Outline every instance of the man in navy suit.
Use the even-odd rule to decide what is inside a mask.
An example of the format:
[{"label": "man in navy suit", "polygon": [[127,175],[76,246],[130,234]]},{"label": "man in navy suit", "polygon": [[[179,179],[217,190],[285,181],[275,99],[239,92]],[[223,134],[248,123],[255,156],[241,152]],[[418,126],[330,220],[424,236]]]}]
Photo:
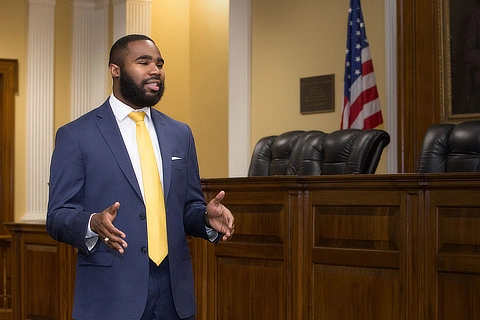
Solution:
[{"label": "man in navy suit", "polygon": [[[225,194],[222,190],[207,206],[203,197],[193,136],[189,127],[152,108],[162,97],[165,82],[164,61],[154,41],[144,35],[128,35],[118,40],[111,48],[109,67],[113,82],[113,94],[99,107],[57,130],[55,148],[51,161],[48,210],[46,224],[48,233],[56,240],[78,248],[73,318],[80,320],[193,319],[196,311],[191,259],[186,235],[203,238],[213,242],[230,239],[234,231],[234,216],[221,202]],[[158,266],[149,259],[148,252],[146,208],[144,203],[140,161],[135,132],[136,124],[127,114],[140,110],[146,113],[145,122],[151,138],[164,192],[168,246],[168,255]]]}]

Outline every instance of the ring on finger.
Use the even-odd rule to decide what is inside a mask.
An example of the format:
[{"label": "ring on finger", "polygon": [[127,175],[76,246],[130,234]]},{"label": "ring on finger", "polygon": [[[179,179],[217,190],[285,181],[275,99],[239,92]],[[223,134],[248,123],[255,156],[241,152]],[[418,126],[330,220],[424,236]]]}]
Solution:
[{"label": "ring on finger", "polygon": [[105,244],[106,242],[107,244],[110,239],[107,237],[105,237],[104,240]]}]

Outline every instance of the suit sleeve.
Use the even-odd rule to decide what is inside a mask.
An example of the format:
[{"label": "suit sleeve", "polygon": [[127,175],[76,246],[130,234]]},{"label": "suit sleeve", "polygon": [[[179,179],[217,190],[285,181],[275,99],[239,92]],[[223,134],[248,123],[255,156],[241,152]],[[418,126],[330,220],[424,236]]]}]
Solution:
[{"label": "suit sleeve", "polygon": [[187,126],[189,138],[188,162],[187,163],[188,168],[187,171],[188,176],[187,179],[187,186],[184,211],[184,222],[186,233],[192,236],[204,238],[208,240],[208,236],[205,228],[204,215],[206,208],[205,200],[201,186],[197,155],[193,135],[190,128]]},{"label": "suit sleeve", "polygon": [[84,212],[84,194],[85,170],[81,152],[77,142],[68,127],[59,128],[56,137],[55,148],[52,156],[50,168],[49,197],[46,224],[47,231],[55,240],[72,245],[84,252],[88,252],[85,242],[85,237],[88,223],[91,212]]}]

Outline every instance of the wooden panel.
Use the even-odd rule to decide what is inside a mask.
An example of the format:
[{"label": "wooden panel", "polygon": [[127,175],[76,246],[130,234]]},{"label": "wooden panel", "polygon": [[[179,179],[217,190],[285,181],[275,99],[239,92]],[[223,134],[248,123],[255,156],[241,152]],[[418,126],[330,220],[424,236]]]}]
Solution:
[{"label": "wooden panel", "polygon": [[0,289],[2,293],[0,300],[0,319],[4,319],[1,317],[3,314],[4,318],[7,314],[11,314],[12,302],[12,279],[11,242],[11,235],[0,235],[0,242],[1,264],[0,262],[1,270]]},{"label": "wooden panel", "polygon": [[372,319],[400,319],[399,314],[401,314],[400,305],[401,291],[398,271],[394,270],[370,268],[361,268],[321,265],[315,265],[314,272],[314,285],[315,291],[313,303],[314,307],[312,319],[324,320],[345,319],[367,320]]},{"label": "wooden panel", "polygon": [[296,188],[296,184],[289,184],[293,179],[287,179],[285,185],[260,182],[239,190],[233,179],[224,185],[220,184],[211,189],[206,185],[204,189],[207,193],[207,199],[212,198],[218,190],[226,190],[226,196],[223,202],[235,215],[235,235],[230,241],[213,246],[208,246],[208,272],[210,276],[207,281],[209,310],[206,315],[208,319],[293,319],[292,280],[292,266],[295,262],[292,259],[293,234],[296,227],[292,218],[292,212],[298,212],[299,191],[289,191]]},{"label": "wooden panel", "polygon": [[217,312],[216,319],[276,319],[280,320],[287,319],[285,314],[286,308],[287,294],[285,276],[285,264],[280,261],[274,261],[262,259],[251,259],[223,258],[221,257],[217,259],[217,268],[218,274],[217,283],[215,289],[217,293],[216,298]]},{"label": "wooden panel", "polygon": [[441,56],[440,28],[439,23],[443,22],[439,17],[441,0],[426,1],[406,0],[397,0],[397,36],[398,104],[398,172],[403,173],[418,172],[418,161],[424,136],[429,126],[436,123],[441,123],[442,99]]},{"label": "wooden panel", "polygon": [[398,268],[398,231],[398,215],[399,207],[349,206],[328,206],[314,205],[314,242],[312,254],[314,263],[325,263],[345,265],[381,266],[391,268]]},{"label": "wooden panel", "polygon": [[480,319],[480,275],[460,274],[455,274],[439,272],[438,277],[438,320],[461,319]]},{"label": "wooden panel", "polygon": [[314,205],[314,246],[319,247],[343,247],[371,249],[398,250],[398,243],[396,243],[398,227],[398,217],[399,207],[375,206],[355,206],[351,205],[347,206],[340,205],[336,206]]},{"label": "wooden panel", "polygon": [[[269,195],[265,194],[263,199],[264,203],[252,204],[235,204],[234,201],[242,201],[242,199],[229,200],[228,206],[235,214],[236,223],[235,236],[229,244],[242,245],[237,248],[241,250],[246,249],[246,251],[242,252],[242,256],[251,256],[252,258],[265,257],[272,259],[283,259],[283,245],[286,237],[284,224],[287,213],[283,202],[284,196],[281,194],[273,194]],[[217,254],[228,255],[231,250],[230,246],[218,246]],[[268,204],[267,201],[276,201],[281,199],[283,203],[274,203]],[[255,246],[255,251],[251,251],[251,245]],[[238,256],[237,251],[232,254]]]},{"label": "wooden panel", "polygon": [[8,240],[8,246],[5,246],[5,237],[9,237],[9,231],[3,226],[3,222],[10,222],[14,220],[14,162],[15,120],[15,96],[18,92],[18,60],[8,59],[0,59],[0,160],[0,238],[2,238],[0,268],[2,271],[2,278],[0,282],[2,293],[2,298],[0,304],[0,318],[11,318],[11,298],[11,252]]},{"label": "wooden panel", "polygon": [[205,283],[207,278],[206,261],[206,251],[207,242],[192,237],[188,237],[188,242],[191,254],[194,276],[195,294],[197,298],[197,319],[206,319],[207,310],[206,307],[207,304],[206,285]]},{"label": "wooden panel", "polygon": [[60,292],[58,274],[59,274],[57,254],[57,246],[54,242],[52,245],[30,244],[25,244],[23,253],[25,266],[25,277],[23,285],[24,292],[30,291],[40,293],[36,295],[24,295],[25,309],[27,319],[57,319],[59,311],[59,301],[58,292]]},{"label": "wooden panel", "polygon": [[400,268],[403,281],[402,285],[406,288],[405,293],[401,300],[403,304],[402,306],[405,310],[404,316],[398,318],[407,320],[414,319],[425,320],[430,318],[425,316],[425,309],[430,307],[424,297],[436,294],[435,288],[425,286],[425,224],[425,199],[423,190],[415,190],[409,189],[404,196],[405,206],[401,211],[401,215],[406,219],[406,224],[403,228],[401,239],[405,244],[405,252],[400,252],[401,259]]},{"label": "wooden panel", "polygon": [[13,319],[20,320],[26,319],[37,320],[57,319],[62,320],[71,319],[73,300],[73,290],[75,274],[76,251],[65,244],[54,241],[46,232],[44,224],[29,224],[7,223],[6,226],[12,234],[12,287]]},{"label": "wooden panel", "polygon": [[435,190],[431,192],[432,205],[431,209],[432,210],[431,224],[435,223],[436,228],[436,243],[434,244],[436,248],[436,268],[443,271],[458,272],[480,273],[480,199],[478,196],[480,190],[467,190],[452,189],[448,190]]},{"label": "wooden panel", "polygon": [[309,191],[309,227],[307,234],[311,234],[311,239],[307,241],[307,257],[311,254],[311,263],[310,280],[313,284],[309,295],[313,304],[309,318],[316,319],[401,319],[405,315],[402,302],[405,298],[400,286],[405,286],[405,267],[400,268],[400,249],[405,254],[405,244],[404,246],[406,215],[400,216],[402,193],[388,190],[371,192],[368,188],[349,190],[344,187],[340,190],[331,190]]},{"label": "wooden panel", "polygon": [[[235,214],[235,236],[227,243],[222,243],[214,247],[215,267],[217,278],[214,285],[216,292],[221,293],[216,295],[215,305],[216,319],[253,319],[257,318],[288,319],[286,315],[287,293],[286,281],[287,275],[286,265],[291,263],[288,258],[286,249],[289,241],[291,227],[288,223],[289,196],[287,192],[267,192],[263,191],[256,194],[229,192],[225,203]],[[268,291],[258,289],[268,287]]]},{"label": "wooden panel", "polygon": [[[0,222],[10,222],[14,220],[14,162],[15,120],[15,94],[18,93],[18,60],[4,59],[0,59],[0,154]],[[0,226],[0,235],[5,235],[9,233],[2,223]]]},{"label": "wooden panel", "polygon": [[438,251],[444,253],[462,252],[463,253],[480,253],[480,233],[476,231],[480,229],[480,208],[450,207],[437,207],[438,231],[439,236],[438,243]]},{"label": "wooden panel", "polygon": [[363,251],[385,253],[389,251],[397,253],[396,261],[390,261],[392,268],[398,268],[398,262],[399,240],[401,236],[401,224],[399,215],[400,209],[400,194],[395,191],[386,191],[373,194],[369,191],[357,191],[343,190],[327,191],[323,190],[319,192],[310,192],[310,202],[313,238],[312,248],[314,252],[323,248],[340,251],[349,251],[353,254]]},{"label": "wooden panel", "polygon": [[437,308],[432,311],[432,318],[439,319],[475,319],[480,318],[480,312],[479,308],[480,302],[480,199],[478,195],[480,191],[478,187],[464,188],[448,186],[440,189],[435,188],[429,191],[429,216],[427,228],[431,236],[427,238],[427,262],[431,261],[427,266],[427,275],[430,286],[437,286],[438,296],[430,295],[431,303]]}]

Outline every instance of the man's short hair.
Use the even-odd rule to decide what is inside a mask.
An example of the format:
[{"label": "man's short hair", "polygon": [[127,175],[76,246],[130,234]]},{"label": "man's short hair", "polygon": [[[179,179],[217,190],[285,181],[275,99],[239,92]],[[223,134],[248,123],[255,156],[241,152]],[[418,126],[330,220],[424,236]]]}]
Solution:
[{"label": "man's short hair", "polygon": [[155,43],[151,38],[145,35],[139,34],[129,34],[119,39],[115,42],[111,48],[110,53],[109,60],[109,64],[115,64],[119,66],[123,66],[124,61],[125,57],[128,53],[128,43],[141,40],[146,40],[151,41]]}]

